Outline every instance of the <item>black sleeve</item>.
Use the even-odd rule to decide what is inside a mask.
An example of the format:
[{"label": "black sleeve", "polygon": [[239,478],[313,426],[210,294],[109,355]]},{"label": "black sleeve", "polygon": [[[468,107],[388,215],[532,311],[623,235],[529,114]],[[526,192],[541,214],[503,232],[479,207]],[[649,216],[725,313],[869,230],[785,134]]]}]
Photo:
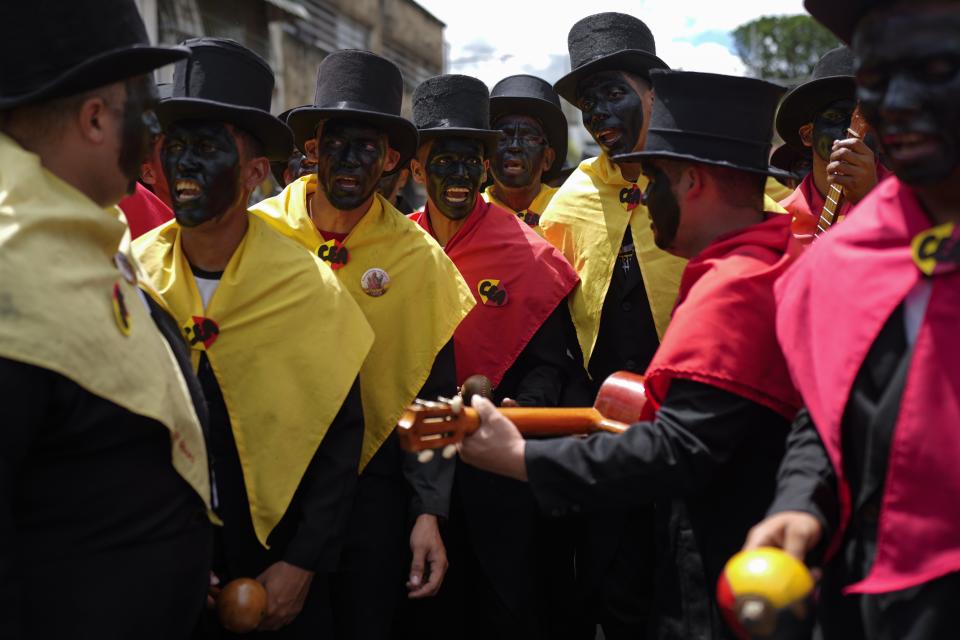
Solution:
[{"label": "black sleeve", "polygon": [[836,474],[808,410],[804,407],[796,416],[787,439],[786,452],[778,473],[777,494],[768,512],[769,516],[784,511],[800,511],[809,513],[817,518],[824,528],[823,541],[830,540],[839,523],[839,508]]},{"label": "black sleeve", "polygon": [[[413,490],[410,508],[413,518],[422,514],[431,514],[444,518],[448,517],[455,469],[456,458],[446,459],[436,454],[429,463],[420,463],[417,458],[417,454],[404,451],[403,468],[404,475]],[[431,372],[417,397],[425,399],[435,399],[440,396],[451,397],[457,393],[456,370],[453,341],[451,339],[441,350],[436,357]]]},{"label": "black sleeve", "polygon": [[0,404],[3,408],[3,442],[0,448],[0,637],[21,638],[19,619],[19,586],[14,565],[17,553],[16,530],[14,519],[15,488],[19,485],[18,476],[31,447],[47,422],[52,401],[53,374],[40,368],[0,357]]},{"label": "black sleeve", "polygon": [[686,380],[673,380],[663,405],[652,422],[635,423],[625,434],[597,434],[584,439],[564,438],[545,440],[528,440],[526,444],[526,464],[530,485],[542,508],[553,516],[590,509],[625,508],[646,504],[658,497],[682,497],[699,492],[709,486],[715,471],[730,459],[752,424],[772,413],[769,409],[739,396],[708,385]]},{"label": "black sleeve", "polygon": [[319,572],[333,571],[337,565],[357,482],[360,455],[364,430],[359,381],[355,382],[318,449],[305,474],[300,486],[300,518],[294,535],[284,553],[284,560],[299,567]]},{"label": "black sleeve", "polygon": [[543,323],[511,366],[495,393],[495,399],[498,403],[508,395],[521,406],[540,407],[554,407],[560,405],[564,386],[571,377],[573,368],[578,365],[573,359],[568,339],[571,334],[575,335],[568,326],[571,322],[566,299],[564,299]]}]

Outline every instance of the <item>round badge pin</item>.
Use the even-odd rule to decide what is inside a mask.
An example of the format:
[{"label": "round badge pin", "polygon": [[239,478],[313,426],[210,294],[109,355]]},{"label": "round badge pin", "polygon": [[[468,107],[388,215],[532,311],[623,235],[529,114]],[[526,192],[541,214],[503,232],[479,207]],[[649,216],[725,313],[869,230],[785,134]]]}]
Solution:
[{"label": "round badge pin", "polygon": [[365,271],[361,278],[361,287],[366,294],[372,297],[379,297],[385,294],[390,284],[390,278],[385,270],[378,268],[372,268]]},{"label": "round badge pin", "polygon": [[123,252],[118,252],[114,254],[113,260],[116,267],[122,276],[128,283],[133,285],[137,283],[137,278],[135,270],[128,258]]}]

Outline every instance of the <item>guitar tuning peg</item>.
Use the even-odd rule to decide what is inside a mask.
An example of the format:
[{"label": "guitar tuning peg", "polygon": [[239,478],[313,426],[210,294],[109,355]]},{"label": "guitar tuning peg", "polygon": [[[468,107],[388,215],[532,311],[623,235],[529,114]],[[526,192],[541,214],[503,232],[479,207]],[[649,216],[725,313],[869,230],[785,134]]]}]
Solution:
[{"label": "guitar tuning peg", "polygon": [[434,450],[426,449],[419,452],[417,456],[418,463],[424,464],[429,463],[434,457]]},{"label": "guitar tuning peg", "polygon": [[457,451],[456,445],[452,444],[449,444],[444,447],[441,454],[443,458],[448,460],[452,458],[456,455]]}]

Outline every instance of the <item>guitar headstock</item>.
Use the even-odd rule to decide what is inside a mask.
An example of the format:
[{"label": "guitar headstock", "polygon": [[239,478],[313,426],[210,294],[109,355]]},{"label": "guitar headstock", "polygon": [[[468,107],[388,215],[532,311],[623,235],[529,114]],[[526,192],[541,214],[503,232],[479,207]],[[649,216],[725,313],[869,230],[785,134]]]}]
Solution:
[{"label": "guitar headstock", "polygon": [[[442,457],[451,458],[456,452],[456,445],[476,424],[476,416],[472,409],[465,408],[462,398],[458,396],[451,399],[442,398],[437,401],[416,400],[402,415],[396,429],[400,444],[403,449],[410,452],[418,452],[420,461],[427,462],[432,459],[434,450],[443,448]],[[468,418],[467,413],[473,414],[473,419]]]}]

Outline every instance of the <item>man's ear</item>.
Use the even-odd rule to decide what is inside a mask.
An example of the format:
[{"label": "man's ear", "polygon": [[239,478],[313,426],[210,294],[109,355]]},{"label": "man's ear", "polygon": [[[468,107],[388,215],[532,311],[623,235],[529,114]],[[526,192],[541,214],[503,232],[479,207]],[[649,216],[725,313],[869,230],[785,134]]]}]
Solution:
[{"label": "man's ear", "polygon": [[699,197],[702,193],[706,186],[705,182],[708,178],[707,173],[702,166],[694,163],[690,163],[680,172],[680,179],[677,184],[678,200],[689,198]]},{"label": "man's ear", "polygon": [[244,189],[251,192],[259,185],[263,183],[270,174],[270,165],[269,160],[265,157],[257,157],[246,162],[243,167],[242,178]]},{"label": "man's ear", "polygon": [[813,133],[814,127],[813,123],[806,123],[797,130],[802,143],[806,147],[813,148]]},{"label": "man's ear", "polygon": [[542,158],[541,168],[543,172],[547,171],[552,167],[554,162],[556,158],[556,151],[552,147],[548,147],[544,153],[543,160]]},{"label": "man's ear", "polygon": [[383,168],[384,173],[389,172],[396,168],[400,159],[400,152],[388,146]]},{"label": "man's ear", "polygon": [[81,136],[89,143],[98,145],[103,144],[107,137],[107,128],[111,116],[109,106],[105,99],[97,94],[83,101],[76,115],[76,120]]},{"label": "man's ear", "polygon": [[426,184],[426,175],[424,166],[420,163],[419,157],[416,157],[410,160],[410,170],[415,182],[424,185]]},{"label": "man's ear", "polygon": [[318,160],[317,152],[318,144],[318,137],[314,137],[305,141],[304,144],[305,157],[315,164]]},{"label": "man's ear", "polygon": [[157,182],[157,176],[152,162],[146,162],[141,165],[141,179],[144,184],[151,185],[155,185]]},{"label": "man's ear", "polygon": [[490,173],[490,159],[485,158],[483,162],[484,168],[484,172],[480,182],[482,186],[486,182]]}]

